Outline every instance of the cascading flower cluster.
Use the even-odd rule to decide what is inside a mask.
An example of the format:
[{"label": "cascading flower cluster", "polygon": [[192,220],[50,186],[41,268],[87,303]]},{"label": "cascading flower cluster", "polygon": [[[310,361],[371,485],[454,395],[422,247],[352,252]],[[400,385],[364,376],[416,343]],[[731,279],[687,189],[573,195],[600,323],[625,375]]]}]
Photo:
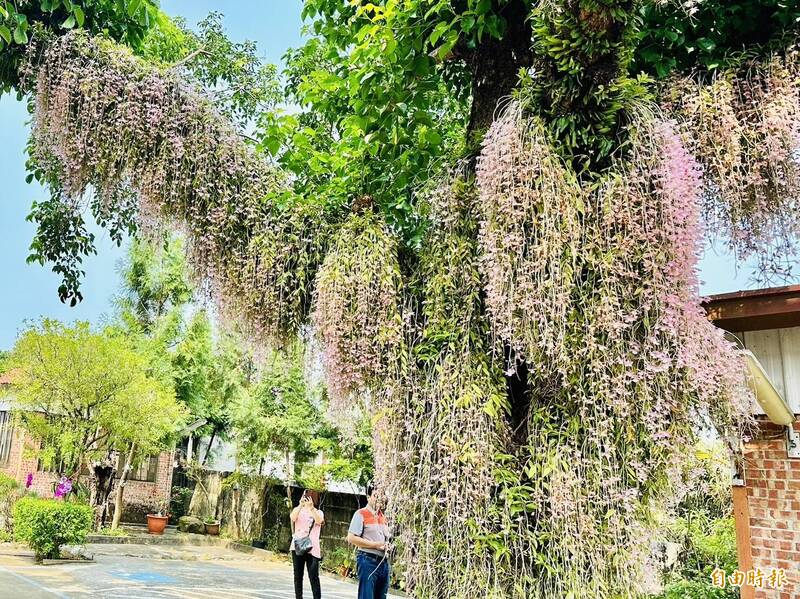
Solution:
[{"label": "cascading flower cluster", "polygon": [[533,363],[556,362],[553,353],[564,347],[563,328],[559,325],[568,315],[568,308],[575,277],[575,257],[579,250],[582,189],[576,180],[566,177],[564,164],[553,152],[536,121],[523,121],[520,106],[516,103],[509,106],[504,118],[496,122],[488,134],[478,167],[482,213],[480,233],[482,271],[485,277],[486,305],[495,334],[507,342],[517,357]]},{"label": "cascading flower cluster", "polygon": [[337,214],[316,203],[296,203],[281,210],[275,209],[271,218],[259,222],[245,248],[233,256],[224,281],[225,286],[215,294],[224,314],[245,326],[243,331],[251,338],[262,338],[267,331],[285,341],[292,340],[312,309],[312,294],[318,269],[324,259],[333,226],[338,220]]},{"label": "cascading flower cluster", "polygon": [[317,275],[313,319],[316,331],[322,342],[324,363],[330,397],[342,406],[353,393],[368,388],[376,381],[385,378],[392,367],[392,362],[401,344],[403,326],[400,309],[400,293],[402,281],[398,259],[397,243],[380,218],[370,211],[360,214],[352,214],[337,233]]},{"label": "cascading flower cluster", "polygon": [[75,32],[53,40],[26,70],[27,86],[35,91],[36,105],[33,127],[34,157],[44,169],[57,174],[66,201],[74,202],[92,193],[107,214],[131,213],[131,197],[139,200],[135,210],[145,229],[169,221],[185,229],[193,264],[199,277],[207,280],[226,311],[249,322],[254,333],[270,337],[290,336],[304,320],[310,305],[311,283],[322,258],[327,228],[335,218],[323,208],[300,205],[280,209],[268,199],[284,190],[281,173],[255,153],[203,95],[185,84],[177,72],[155,68],[114,44]]},{"label": "cascading flower cluster", "polygon": [[[491,127],[478,167],[483,255],[481,266],[487,281],[488,313],[499,350],[523,348],[530,404],[527,416],[519,425],[526,428],[526,444],[507,471],[506,496],[523,496],[522,517],[514,518],[511,505],[500,506],[500,522],[515,529],[508,542],[514,562],[524,565],[517,583],[528,597],[598,597],[627,588],[634,597],[647,551],[635,539],[647,533],[648,514],[674,490],[674,467],[689,450],[701,423],[712,422],[725,434],[738,430],[737,417],[746,414],[748,396],[741,359],[699,311],[695,270],[700,240],[697,220],[700,185],[700,168],[681,143],[674,124],[643,115],[631,129],[632,154],[594,184],[578,185],[571,171],[559,164],[541,130],[513,106]],[[552,202],[550,189],[569,190],[558,202],[565,220],[548,216],[542,201]],[[510,320],[519,301],[513,281],[526,281],[525,312]],[[523,239],[524,244],[497,251],[504,237]],[[553,293],[550,278],[557,278],[559,293]],[[535,265],[532,256],[542,256],[544,264]],[[520,234],[517,227],[536,227]]]},{"label": "cascading flower cluster", "polygon": [[482,285],[478,265],[477,227],[474,217],[477,197],[473,180],[457,174],[447,178],[424,198],[431,209],[431,224],[424,242],[417,274],[421,305],[409,309],[415,314],[407,320],[407,359],[398,362],[398,367],[390,381],[381,430],[391,442],[376,444],[381,465],[378,470],[385,480],[407,571],[407,583],[417,598],[469,597],[479,590],[484,597],[507,597],[501,583],[510,577],[501,575],[488,539],[491,533],[491,515],[496,460],[508,436],[503,417],[507,403],[500,364],[491,355],[482,303]]},{"label": "cascading flower cluster", "polygon": [[699,84],[690,78],[671,82],[664,101],[665,107],[684,123],[683,132],[692,152],[704,166],[704,213],[710,232],[723,235],[739,259],[756,258],[762,278],[785,277],[791,274],[792,264],[797,255],[796,239],[800,229],[800,95],[800,50],[792,47],[782,56],[775,56],[764,62],[747,62],[738,68],[720,74],[708,84]]}]

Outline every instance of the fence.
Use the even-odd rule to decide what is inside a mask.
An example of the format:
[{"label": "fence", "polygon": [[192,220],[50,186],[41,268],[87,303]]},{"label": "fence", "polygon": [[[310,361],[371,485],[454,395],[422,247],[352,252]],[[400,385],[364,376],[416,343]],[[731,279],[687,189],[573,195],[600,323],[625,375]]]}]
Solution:
[{"label": "fence", "polygon": [[[202,518],[210,516],[221,520],[221,530],[229,537],[248,542],[252,540],[264,540],[268,548],[287,553],[291,539],[291,531],[289,517],[290,509],[286,487],[274,478],[234,473],[205,472],[197,480],[189,507],[189,513]],[[334,552],[338,549],[350,552],[352,548],[348,546],[345,540],[352,514],[365,504],[363,498],[351,494],[327,492],[321,494],[320,508],[325,512],[325,524],[320,535],[323,553]],[[297,505],[302,494],[302,488],[291,487],[291,506]]]}]

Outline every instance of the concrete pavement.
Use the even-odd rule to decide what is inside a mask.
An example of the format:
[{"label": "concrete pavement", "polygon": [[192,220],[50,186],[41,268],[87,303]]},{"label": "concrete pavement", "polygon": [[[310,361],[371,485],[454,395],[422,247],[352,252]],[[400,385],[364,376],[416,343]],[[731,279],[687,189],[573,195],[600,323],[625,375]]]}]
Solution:
[{"label": "concrete pavement", "polygon": [[[130,599],[184,598],[236,599],[241,598],[294,599],[291,564],[276,558],[244,554],[222,547],[171,547],[147,545],[87,545],[88,553],[94,554],[94,562],[42,566],[33,563],[32,554],[20,546],[0,544],[0,597],[4,599],[77,598]],[[324,575],[322,579],[322,595],[324,599],[354,599],[357,595],[355,584]],[[306,580],[305,599],[311,599],[311,591]]]}]

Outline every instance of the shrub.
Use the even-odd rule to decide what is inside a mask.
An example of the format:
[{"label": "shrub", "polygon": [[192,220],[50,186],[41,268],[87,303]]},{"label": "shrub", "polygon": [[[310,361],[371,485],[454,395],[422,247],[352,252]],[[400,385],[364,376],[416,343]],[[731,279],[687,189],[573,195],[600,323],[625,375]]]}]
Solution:
[{"label": "shrub", "polygon": [[175,524],[181,516],[188,514],[188,509],[194,490],[187,487],[173,486],[171,494],[169,511],[171,523]]},{"label": "shrub", "polygon": [[2,541],[6,533],[10,533],[12,529],[12,508],[24,491],[14,478],[0,473],[0,541]]},{"label": "shrub", "polygon": [[718,588],[711,585],[711,573],[717,567],[729,574],[737,568],[735,525],[733,518],[708,518],[701,511],[696,511],[691,518],[679,518],[673,526],[674,539],[682,544],[684,549],[679,570],[672,575],[659,599],[736,599],[739,595],[736,587]]},{"label": "shrub", "polygon": [[736,549],[735,523],[733,517],[713,520],[703,529],[690,528],[690,539],[694,554],[687,559],[686,568],[699,572],[705,577],[710,576],[711,571],[716,567],[723,569],[729,573],[736,569],[738,563]]},{"label": "shrub", "polygon": [[341,574],[342,567],[347,567],[349,570],[349,574],[352,578],[355,574],[355,563],[353,551],[344,547],[338,546],[327,552],[323,564],[324,568],[334,573]]},{"label": "shrub", "polygon": [[663,594],[657,599],[731,599],[738,596],[732,588],[722,589],[712,586],[709,582],[689,581],[684,580],[668,585]]},{"label": "shrub", "polygon": [[681,557],[680,575],[687,580],[696,580],[707,581],[715,567],[730,572],[737,568],[735,525],[733,518],[706,518],[703,514],[697,513],[690,518],[680,518],[673,525],[673,539],[685,548]]},{"label": "shrub", "polygon": [[5,474],[0,473],[0,499],[4,498],[20,487],[19,483],[13,478]]},{"label": "shrub", "polygon": [[58,500],[24,497],[17,502],[14,508],[14,535],[17,540],[25,541],[35,553],[37,561],[44,559],[55,559],[59,557],[61,546],[67,544],[83,544],[93,524],[93,509],[88,505]]}]

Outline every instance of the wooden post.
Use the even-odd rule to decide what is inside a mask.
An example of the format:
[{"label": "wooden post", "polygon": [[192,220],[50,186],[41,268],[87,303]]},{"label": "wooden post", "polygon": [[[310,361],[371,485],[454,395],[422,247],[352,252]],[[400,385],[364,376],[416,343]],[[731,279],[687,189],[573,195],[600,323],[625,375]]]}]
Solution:
[{"label": "wooden post", "polygon": [[[733,509],[735,521],[738,563],[740,571],[746,572],[753,569],[752,547],[751,542],[749,515],[749,506],[746,486],[732,486]],[[755,592],[753,587],[749,585],[743,585],[741,588],[741,599],[755,599]]]}]

